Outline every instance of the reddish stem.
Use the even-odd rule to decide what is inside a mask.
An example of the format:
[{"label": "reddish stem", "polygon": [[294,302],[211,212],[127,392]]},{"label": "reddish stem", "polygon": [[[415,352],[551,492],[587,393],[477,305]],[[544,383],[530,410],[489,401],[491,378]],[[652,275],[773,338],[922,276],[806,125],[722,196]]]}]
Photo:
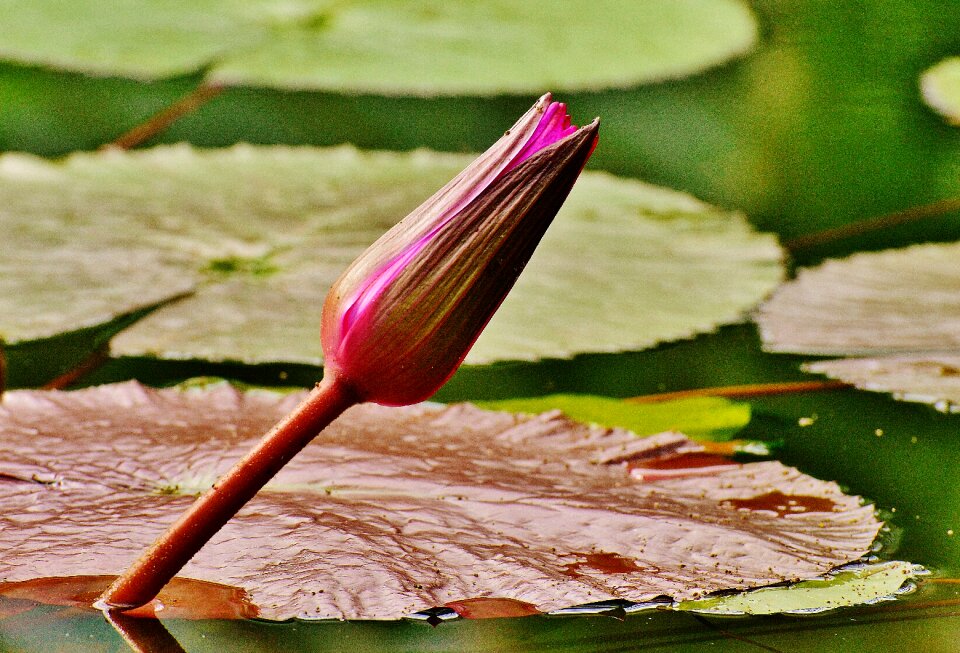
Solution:
[{"label": "reddish stem", "polygon": [[102,149],[112,148],[129,149],[141,144],[165,130],[175,122],[184,116],[193,112],[223,92],[225,87],[221,85],[203,82],[195,90],[128,131],[107,145]]},{"label": "reddish stem", "polygon": [[119,611],[136,608],[149,602],[182,568],[269,480],[325,427],[359,399],[350,386],[329,372],[302,403],[268,432],[258,444],[189,508],[94,604],[97,609]]},{"label": "reddish stem", "polygon": [[70,386],[88,374],[98,369],[109,360],[109,345],[103,345],[97,349],[72,369],[59,376],[45,383],[41,388],[47,390],[61,390]]},{"label": "reddish stem", "polygon": [[134,653],[185,653],[185,650],[176,639],[163,625],[157,618],[138,618],[111,611],[105,613],[104,617],[130,647]]},{"label": "reddish stem", "polygon": [[810,381],[784,382],[701,388],[639,396],[625,399],[625,401],[640,404],[708,396],[744,398],[763,396],[848,388],[853,386],[845,382],[830,380],[814,380]]},{"label": "reddish stem", "polygon": [[899,211],[810,234],[805,235],[784,241],[783,245],[791,252],[810,248],[884,229],[926,218],[940,216],[960,209],[960,198],[948,198],[933,203],[912,207]]}]

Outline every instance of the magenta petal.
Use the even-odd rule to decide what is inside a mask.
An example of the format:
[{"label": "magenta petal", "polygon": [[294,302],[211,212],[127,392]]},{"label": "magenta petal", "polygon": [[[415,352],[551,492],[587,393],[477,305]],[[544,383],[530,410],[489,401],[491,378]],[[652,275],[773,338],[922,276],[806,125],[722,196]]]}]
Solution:
[{"label": "magenta petal", "polygon": [[429,242],[457,213],[452,213],[426,233],[373,273],[350,302],[341,319],[341,333],[345,335],[341,348],[345,347],[348,338],[358,332],[354,328],[364,315],[369,307],[377,300],[379,296],[396,278],[420,252]]},{"label": "magenta petal", "polygon": [[349,333],[370,305],[420,251],[430,239],[491,183],[539,151],[575,132],[578,128],[572,124],[564,103],[549,102],[531,136],[513,158],[482,183],[475,186],[451,205],[439,216],[436,224],[425,234],[373,273],[367,281],[348,302],[349,306],[344,312],[341,321],[341,329],[344,334]]},{"label": "magenta petal", "polygon": [[350,305],[341,318],[341,330],[345,337],[356,334],[355,327],[366,311],[378,298],[381,293],[404,269],[419,252],[429,240],[432,232],[399,255],[374,274],[357,294]]},{"label": "magenta petal", "polygon": [[539,151],[568,136],[576,131],[577,127],[572,125],[564,103],[552,102],[546,109],[535,131],[529,140],[507,167],[505,172],[514,168]]},{"label": "magenta petal", "polygon": [[373,301],[419,252],[429,240],[481,192],[498,178],[516,167],[539,151],[576,132],[577,127],[572,124],[564,103],[550,102],[529,139],[510,161],[483,183],[474,187],[465,195],[448,207],[432,229],[375,272],[349,303],[349,307],[343,314],[340,327],[344,333],[349,333],[351,329]]}]

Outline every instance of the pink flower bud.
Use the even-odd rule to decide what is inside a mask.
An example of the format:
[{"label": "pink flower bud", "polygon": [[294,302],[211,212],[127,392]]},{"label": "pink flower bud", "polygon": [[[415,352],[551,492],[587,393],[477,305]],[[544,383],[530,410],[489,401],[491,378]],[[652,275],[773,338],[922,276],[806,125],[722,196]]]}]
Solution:
[{"label": "pink flower bud", "polygon": [[597,143],[599,120],[579,129],[571,124],[564,104],[553,102],[547,93],[500,140],[439,191],[381,237],[354,261],[333,285],[325,302],[322,321],[322,340],[326,370],[349,384],[361,399],[387,405],[404,405],[422,401],[438,390],[455,371],[517,279],[568,194]]}]

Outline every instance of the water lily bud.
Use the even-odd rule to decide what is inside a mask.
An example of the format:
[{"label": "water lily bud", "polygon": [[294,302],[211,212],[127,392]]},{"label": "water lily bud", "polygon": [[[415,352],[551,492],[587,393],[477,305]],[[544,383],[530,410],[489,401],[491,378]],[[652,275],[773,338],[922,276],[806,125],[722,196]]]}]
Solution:
[{"label": "water lily bud", "polygon": [[597,143],[599,120],[579,129],[571,124],[564,104],[553,102],[547,93],[502,138],[437,193],[380,238],[346,269],[330,290],[323,309],[322,338],[326,369],[348,383],[361,399],[387,405],[404,405],[422,401],[437,391],[455,371],[517,279],[568,194]]}]

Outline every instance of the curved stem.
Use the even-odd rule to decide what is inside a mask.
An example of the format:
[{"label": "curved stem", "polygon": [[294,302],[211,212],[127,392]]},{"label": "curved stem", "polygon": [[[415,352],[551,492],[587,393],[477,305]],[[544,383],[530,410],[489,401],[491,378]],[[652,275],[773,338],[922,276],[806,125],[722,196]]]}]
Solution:
[{"label": "curved stem", "polygon": [[960,198],[955,197],[941,200],[928,204],[912,207],[899,211],[810,234],[805,235],[784,241],[783,246],[792,252],[823,245],[836,241],[930,217],[937,217],[960,209]]},{"label": "curved stem", "polygon": [[638,396],[624,399],[624,401],[635,403],[650,403],[699,397],[723,397],[746,398],[773,395],[849,388],[854,386],[843,381],[827,380],[813,380],[807,381],[767,383],[701,388]]},{"label": "curved stem", "polygon": [[62,390],[72,385],[88,374],[95,371],[104,365],[109,359],[109,345],[106,344],[99,347],[73,368],[43,384],[42,389],[49,390]]},{"label": "curved stem", "polygon": [[110,143],[106,145],[101,149],[112,148],[129,149],[141,144],[162,132],[175,122],[184,116],[195,111],[215,97],[223,92],[225,86],[218,84],[212,84],[203,82],[194,91],[152,116],[142,123],[134,127]]},{"label": "curved stem", "polygon": [[145,604],[155,597],[160,590],[270,479],[324,428],[344,411],[360,400],[351,387],[335,375],[329,373],[295,409],[268,432],[255,447],[203,495],[99,598],[94,607],[106,611],[129,610]]}]

